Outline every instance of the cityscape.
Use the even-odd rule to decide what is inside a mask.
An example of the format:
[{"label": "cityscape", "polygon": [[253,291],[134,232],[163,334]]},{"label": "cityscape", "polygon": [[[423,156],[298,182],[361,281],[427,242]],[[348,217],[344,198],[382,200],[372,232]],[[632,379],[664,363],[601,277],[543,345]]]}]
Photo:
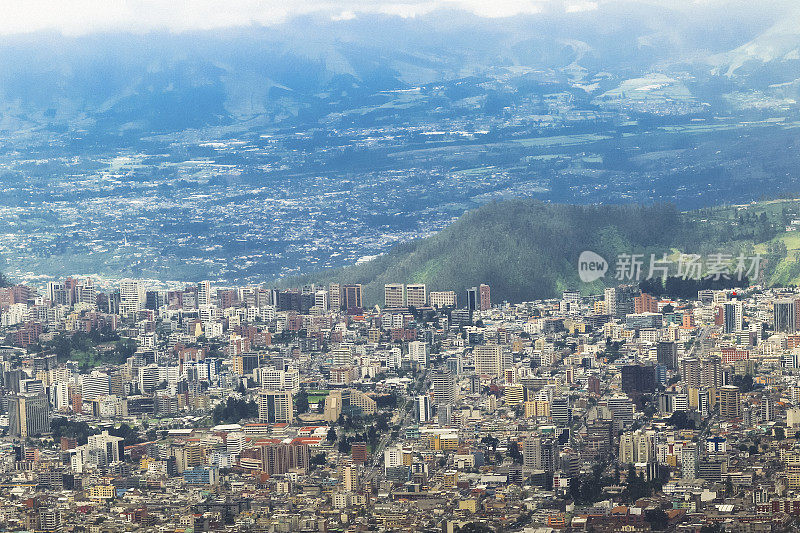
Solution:
[{"label": "cityscape", "polygon": [[0,424],[6,437],[0,447],[0,527],[6,530],[67,531],[366,531],[370,530],[507,531],[766,531],[794,529],[800,514],[800,293],[793,289],[754,287],[701,291],[688,300],[663,299],[624,284],[589,297],[570,289],[557,299],[517,303],[493,302],[489,283],[461,293],[427,290],[424,284],[386,284],[383,305],[365,306],[360,286],[335,284],[278,290],[258,286],[224,287],[203,282],[176,290],[150,290],[144,282],[127,279],[111,292],[99,292],[90,279],[69,278],[40,287],[16,284],[0,290],[6,345],[0,350],[4,411]]},{"label": "cityscape", "polygon": [[797,0],[192,0],[0,0],[0,533],[239,533],[786,533],[800,531],[800,5]]}]

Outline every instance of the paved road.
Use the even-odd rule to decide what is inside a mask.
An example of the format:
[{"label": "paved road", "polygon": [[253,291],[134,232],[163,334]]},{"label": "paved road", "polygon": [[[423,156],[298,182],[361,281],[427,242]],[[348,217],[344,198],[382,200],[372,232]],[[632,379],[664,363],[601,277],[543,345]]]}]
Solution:
[{"label": "paved road", "polygon": [[[364,483],[370,483],[381,470],[383,466],[383,453],[392,438],[389,430],[381,439],[376,447],[373,451],[373,460],[369,470],[364,477]],[[404,413],[401,420],[398,438],[403,438],[405,430],[415,419],[415,411],[413,408],[414,397],[409,398],[412,403],[412,409]],[[427,391],[429,384],[429,373],[426,369],[423,379],[423,391]],[[403,409],[406,409],[404,404]]]}]

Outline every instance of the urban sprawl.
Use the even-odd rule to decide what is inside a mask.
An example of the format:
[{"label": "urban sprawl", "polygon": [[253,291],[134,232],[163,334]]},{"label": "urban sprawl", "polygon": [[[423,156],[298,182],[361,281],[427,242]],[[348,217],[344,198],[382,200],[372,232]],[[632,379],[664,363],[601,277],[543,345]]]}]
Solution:
[{"label": "urban sprawl", "polygon": [[141,280],[122,280],[114,291],[100,292],[89,279],[70,278],[41,287],[17,285],[0,289],[0,315],[5,343],[0,349],[0,430],[0,530],[102,532],[143,530],[164,532],[245,531],[591,531],[770,532],[800,528],[800,291],[751,287],[718,291],[700,290],[692,301],[659,299],[629,285],[610,288],[595,297],[568,290],[558,299],[518,303],[492,302],[489,284],[460,293],[428,290],[424,284],[386,284],[383,305],[366,306],[360,285],[333,284],[292,289],[217,286],[207,281],[178,290],[152,290]]}]

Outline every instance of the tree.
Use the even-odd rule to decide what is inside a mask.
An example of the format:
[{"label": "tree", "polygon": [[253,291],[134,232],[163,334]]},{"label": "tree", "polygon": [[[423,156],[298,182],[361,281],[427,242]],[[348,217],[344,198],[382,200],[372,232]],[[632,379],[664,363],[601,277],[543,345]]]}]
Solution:
[{"label": "tree", "polygon": [[783,427],[777,426],[773,428],[774,434],[775,439],[780,440],[786,439],[785,438],[785,431]]},{"label": "tree", "polygon": [[336,442],[337,438],[337,434],[334,427],[330,427],[327,433],[326,441],[331,442],[331,443]]},{"label": "tree", "polygon": [[222,402],[215,407],[212,416],[215,424],[226,423],[237,423],[243,419],[254,418],[258,417],[258,405],[254,402],[232,397],[229,397],[226,402]]},{"label": "tree", "polygon": [[622,495],[627,501],[635,501],[643,497],[649,496],[651,493],[651,488],[644,479],[643,475],[637,473],[633,465],[630,463],[628,470],[625,489]]},{"label": "tree", "polygon": [[339,440],[338,447],[338,451],[341,453],[350,453],[351,449],[351,445],[347,438],[343,437]]},{"label": "tree", "polygon": [[672,425],[677,429],[695,429],[695,422],[687,416],[686,412],[682,411],[675,411],[668,420],[668,424]]},{"label": "tree", "polygon": [[296,397],[295,402],[296,410],[298,414],[302,414],[308,412],[309,406],[308,395],[305,389],[301,388]]},{"label": "tree", "polygon": [[310,458],[309,462],[312,467],[325,465],[326,463],[326,455],[323,453],[318,453],[320,454],[316,454]]}]

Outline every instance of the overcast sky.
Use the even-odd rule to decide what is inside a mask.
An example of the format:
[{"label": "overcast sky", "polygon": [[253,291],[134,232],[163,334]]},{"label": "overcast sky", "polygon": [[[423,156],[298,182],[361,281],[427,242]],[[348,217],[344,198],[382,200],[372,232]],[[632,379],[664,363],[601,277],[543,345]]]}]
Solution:
[{"label": "overcast sky", "polygon": [[[294,16],[314,13],[329,16],[334,20],[352,18],[364,13],[382,13],[410,17],[422,15],[441,8],[458,8],[486,17],[502,17],[546,11],[577,12],[602,9],[605,4],[621,2],[623,0],[260,0],[0,0],[0,34],[6,35],[48,30],[55,30],[68,35],[78,35],[101,31],[127,31],[140,32],[158,30],[178,32],[250,25],[268,25],[284,22]],[[763,7],[785,3],[785,0],[758,0],[747,2],[743,0],[627,0],[634,3],[667,5],[681,9],[713,5],[728,7],[758,4]]]}]

